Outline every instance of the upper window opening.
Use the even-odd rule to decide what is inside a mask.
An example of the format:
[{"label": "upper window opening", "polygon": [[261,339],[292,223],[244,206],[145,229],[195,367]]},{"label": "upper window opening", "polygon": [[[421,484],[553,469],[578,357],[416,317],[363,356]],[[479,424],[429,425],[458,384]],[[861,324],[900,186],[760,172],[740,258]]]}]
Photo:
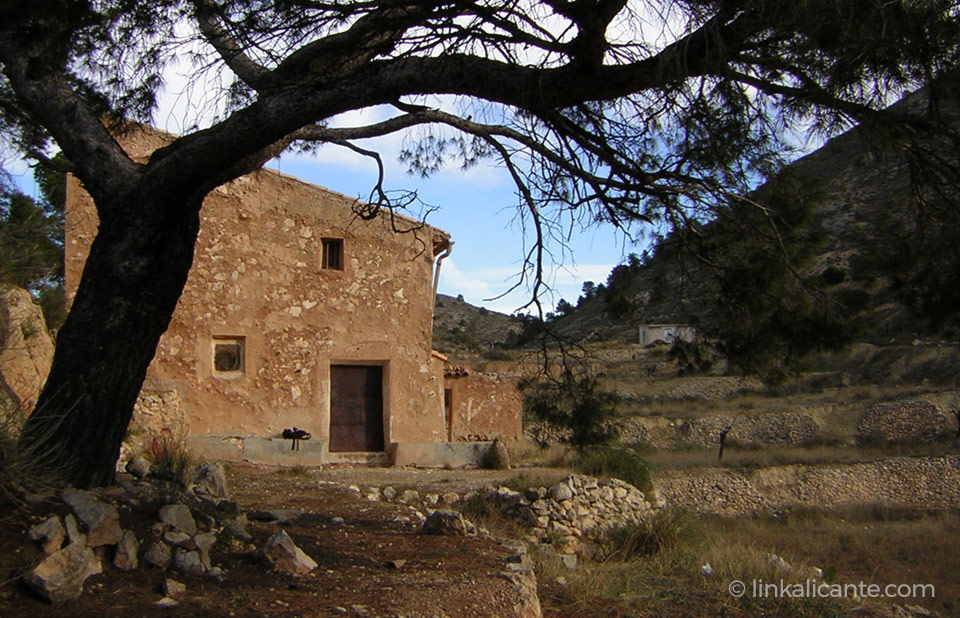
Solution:
[{"label": "upper window opening", "polygon": [[242,373],[244,370],[244,338],[216,338],[214,341],[214,353],[213,366],[216,373]]},{"label": "upper window opening", "polygon": [[343,270],[343,239],[322,239],[322,268],[326,269]]}]

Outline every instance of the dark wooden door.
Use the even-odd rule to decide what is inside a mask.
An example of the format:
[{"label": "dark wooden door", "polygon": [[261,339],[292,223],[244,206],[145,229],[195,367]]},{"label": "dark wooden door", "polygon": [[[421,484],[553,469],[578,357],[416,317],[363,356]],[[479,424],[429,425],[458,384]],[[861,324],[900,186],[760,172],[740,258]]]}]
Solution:
[{"label": "dark wooden door", "polygon": [[383,374],[381,366],[354,365],[331,365],[331,414],[329,451],[334,452],[384,451],[382,382]]}]

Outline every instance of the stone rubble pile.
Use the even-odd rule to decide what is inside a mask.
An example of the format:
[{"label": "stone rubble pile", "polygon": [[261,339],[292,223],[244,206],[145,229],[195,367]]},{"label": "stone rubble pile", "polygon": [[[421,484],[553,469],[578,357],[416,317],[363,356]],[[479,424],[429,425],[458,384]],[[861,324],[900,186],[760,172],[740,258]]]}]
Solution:
[{"label": "stone rubble pile", "polygon": [[[248,551],[255,552],[257,547],[248,544],[253,538],[246,530],[246,517],[229,498],[224,472],[221,464],[200,464],[189,473],[185,491],[168,482],[147,478],[150,466],[134,458],[126,468],[139,480],[120,480],[117,487],[88,491],[66,488],[59,497],[70,512],[63,516],[50,516],[28,530],[28,538],[39,546],[48,556],[23,577],[24,583],[46,600],[59,604],[78,598],[88,578],[111,568],[128,571],[145,566],[210,577],[220,582],[225,572],[213,563],[211,551],[219,539],[239,544]],[[263,554],[277,570],[297,574],[308,572],[318,566],[282,531],[269,540]],[[145,538],[139,538],[132,530],[123,528],[120,512],[131,508],[156,508],[157,518]],[[165,584],[163,597],[155,604],[173,608],[186,591],[183,585],[171,579]]]},{"label": "stone rubble pile", "polygon": [[609,530],[623,525],[644,523],[666,505],[655,490],[646,494],[633,486],[616,478],[606,481],[583,475],[571,475],[549,488],[531,488],[520,493],[504,487],[484,490],[484,498],[497,503],[504,514],[518,518],[532,526],[532,535],[540,542],[550,542],[562,553],[576,553],[582,540],[598,538]]},{"label": "stone rubble pile", "polygon": [[439,513],[449,513],[450,508],[479,498],[494,506],[505,516],[517,519],[531,529],[530,540],[542,543],[550,543],[562,553],[571,554],[576,553],[584,540],[595,540],[613,528],[630,524],[646,522],[665,506],[665,502],[656,489],[646,494],[628,483],[615,479],[607,481],[584,475],[571,475],[549,488],[530,488],[522,492],[505,487],[487,486],[481,490],[463,493],[425,494],[421,500],[416,490],[407,490],[398,495],[393,487],[371,488],[364,492],[356,487],[356,493],[365,495],[368,500],[393,500],[407,504],[421,503],[429,521]]}]

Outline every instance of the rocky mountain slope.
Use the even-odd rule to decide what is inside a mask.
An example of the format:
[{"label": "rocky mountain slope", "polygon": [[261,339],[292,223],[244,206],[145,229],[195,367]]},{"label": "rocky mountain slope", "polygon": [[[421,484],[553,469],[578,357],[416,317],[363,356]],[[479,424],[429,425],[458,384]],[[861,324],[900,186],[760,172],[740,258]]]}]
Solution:
[{"label": "rocky mountain slope", "polygon": [[[918,147],[934,153],[943,169],[924,168],[928,161],[917,162],[915,151],[900,143],[895,147],[868,137],[858,127],[828,141],[822,148],[790,164],[786,170],[802,189],[815,195],[813,212],[803,233],[818,237],[819,244],[801,272],[810,283],[844,299],[854,298],[865,307],[865,322],[869,325],[862,338],[873,343],[909,342],[923,333],[944,336],[943,325],[932,327],[917,316],[913,300],[894,293],[891,269],[898,268],[896,249],[915,259],[931,228],[944,224],[928,218],[928,230],[923,230],[924,218],[936,208],[946,210],[942,197],[959,194],[956,146],[947,142],[922,144]],[[575,311],[556,321],[560,331],[574,339],[588,338],[636,342],[639,323],[703,323],[714,299],[707,292],[711,272],[694,256],[680,249],[676,237],[663,238],[653,252],[615,269],[606,285],[619,276],[620,308],[602,295],[582,299]],[[957,98],[942,97],[939,112],[955,126],[960,126],[960,105]],[[916,95],[898,104],[896,108],[913,110],[926,104],[926,99]],[[918,201],[917,187],[925,185],[925,202]],[[946,185],[932,186],[932,176],[938,176]],[[939,284],[913,284],[919,290]],[[762,196],[766,186],[756,192]]]},{"label": "rocky mountain slope", "polygon": [[489,351],[500,345],[505,345],[518,335],[522,327],[520,321],[515,317],[471,305],[460,298],[439,294],[435,303],[433,333],[433,348],[444,353],[481,353]]}]

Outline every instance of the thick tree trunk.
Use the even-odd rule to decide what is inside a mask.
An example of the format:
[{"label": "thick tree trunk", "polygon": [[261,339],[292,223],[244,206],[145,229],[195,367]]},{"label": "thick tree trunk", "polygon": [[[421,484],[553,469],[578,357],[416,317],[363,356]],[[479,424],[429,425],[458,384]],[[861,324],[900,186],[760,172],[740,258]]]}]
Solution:
[{"label": "thick tree trunk", "polygon": [[21,447],[34,449],[41,467],[78,488],[111,484],[122,442],[140,389],[162,333],[166,330],[189,273],[199,226],[200,197],[173,205],[161,196],[135,194],[128,199],[119,198],[110,205],[99,204],[102,224],[94,240],[69,316],[59,333],[52,368],[33,415],[28,420],[21,437]]}]

